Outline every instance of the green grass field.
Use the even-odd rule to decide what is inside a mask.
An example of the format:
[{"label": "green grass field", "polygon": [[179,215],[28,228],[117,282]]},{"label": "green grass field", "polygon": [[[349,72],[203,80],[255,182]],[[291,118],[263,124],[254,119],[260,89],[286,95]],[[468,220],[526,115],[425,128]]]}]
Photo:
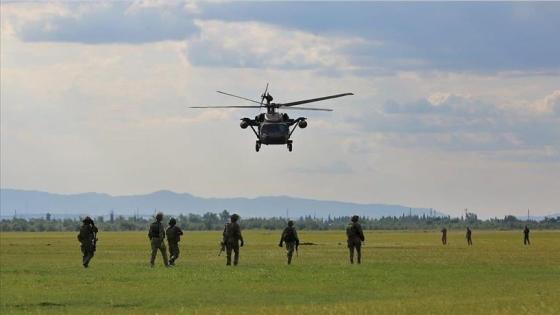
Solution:
[{"label": "green grass field", "polygon": [[219,232],[187,232],[181,244],[181,257],[174,268],[164,269],[159,255],[155,269],[149,267],[149,244],[145,232],[99,233],[98,249],[89,269],[83,269],[76,233],[0,233],[0,267],[1,272],[0,313],[141,314],[286,314],[346,314],[560,314],[560,231],[532,231],[532,246],[522,246],[522,232],[473,231],[474,247],[467,248],[463,233],[449,233],[449,246],[442,246],[438,232],[367,232],[362,265],[349,265],[344,232],[300,232],[300,240],[319,244],[315,246],[300,246],[299,256],[290,267],[285,264],[285,250],[277,247],[279,232],[259,231],[245,231],[246,244],[241,250],[240,266],[225,267],[225,256],[217,257]]}]

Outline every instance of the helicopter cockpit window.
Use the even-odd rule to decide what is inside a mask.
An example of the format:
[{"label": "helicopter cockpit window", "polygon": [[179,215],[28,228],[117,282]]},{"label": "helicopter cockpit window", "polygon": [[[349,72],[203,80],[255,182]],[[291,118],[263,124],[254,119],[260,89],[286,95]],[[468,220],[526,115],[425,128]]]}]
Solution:
[{"label": "helicopter cockpit window", "polygon": [[286,125],[282,124],[266,124],[262,126],[262,132],[271,134],[284,133],[288,132],[288,128]]}]

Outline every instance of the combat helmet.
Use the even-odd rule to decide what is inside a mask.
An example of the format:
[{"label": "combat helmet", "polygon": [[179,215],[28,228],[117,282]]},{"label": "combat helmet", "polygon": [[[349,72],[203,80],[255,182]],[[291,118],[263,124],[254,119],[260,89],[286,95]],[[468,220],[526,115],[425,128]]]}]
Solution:
[{"label": "combat helmet", "polygon": [[176,219],[174,218],[172,218],[170,219],[168,224],[171,226],[177,225],[176,224]]},{"label": "combat helmet", "polygon": [[155,217],[156,220],[158,221],[162,221],[163,219],[163,214],[162,212],[158,212]]}]

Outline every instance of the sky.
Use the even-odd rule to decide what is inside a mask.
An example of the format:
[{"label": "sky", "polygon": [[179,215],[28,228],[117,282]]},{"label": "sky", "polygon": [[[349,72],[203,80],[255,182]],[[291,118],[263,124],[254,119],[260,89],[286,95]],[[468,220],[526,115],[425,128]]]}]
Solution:
[{"label": "sky", "polygon": [[[427,3],[357,2],[184,2],[180,1],[94,2],[8,2],[1,2],[1,97],[0,187],[65,193],[102,192],[117,195],[140,194],[165,189],[207,197],[251,197],[277,195],[367,203],[383,203],[432,208],[457,216],[466,208],[484,217],[531,213],[536,216],[560,211],[560,6],[559,2]],[[255,137],[250,130],[239,129],[239,118],[258,115],[254,110],[191,109],[187,106],[251,105],[215,92],[220,90],[257,100],[268,82],[275,101],[286,102],[348,92],[356,94],[311,105],[332,108],[334,112],[290,111],[289,115],[308,117],[308,128],[295,130],[293,153],[282,146],[264,146],[258,154],[254,150]]]}]

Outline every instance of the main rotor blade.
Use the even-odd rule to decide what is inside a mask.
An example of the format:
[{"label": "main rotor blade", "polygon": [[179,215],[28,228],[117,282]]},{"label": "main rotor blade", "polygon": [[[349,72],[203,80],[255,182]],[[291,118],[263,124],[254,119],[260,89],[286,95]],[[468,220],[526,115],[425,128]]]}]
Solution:
[{"label": "main rotor blade", "polygon": [[253,100],[243,97],[235,95],[220,91],[216,91],[219,93],[230,96],[246,100],[252,102],[256,103],[260,105],[261,103],[257,101]]},{"label": "main rotor blade", "polygon": [[315,108],[299,107],[293,106],[295,107],[280,107],[284,110],[304,110],[321,111],[334,111],[331,109],[319,108]]},{"label": "main rotor blade", "polygon": [[261,106],[191,106],[188,108],[261,108]]},{"label": "main rotor blade", "polygon": [[265,92],[262,94],[261,99],[260,106],[262,106],[264,101],[264,99],[268,89],[269,84],[268,81],[265,89]]},{"label": "main rotor blade", "polygon": [[342,93],[344,94],[340,94],[323,97],[312,99],[297,101],[296,102],[284,103],[276,104],[280,107],[288,106],[292,106],[302,104],[320,101],[329,99],[341,97],[349,95],[355,95],[352,93]]}]

